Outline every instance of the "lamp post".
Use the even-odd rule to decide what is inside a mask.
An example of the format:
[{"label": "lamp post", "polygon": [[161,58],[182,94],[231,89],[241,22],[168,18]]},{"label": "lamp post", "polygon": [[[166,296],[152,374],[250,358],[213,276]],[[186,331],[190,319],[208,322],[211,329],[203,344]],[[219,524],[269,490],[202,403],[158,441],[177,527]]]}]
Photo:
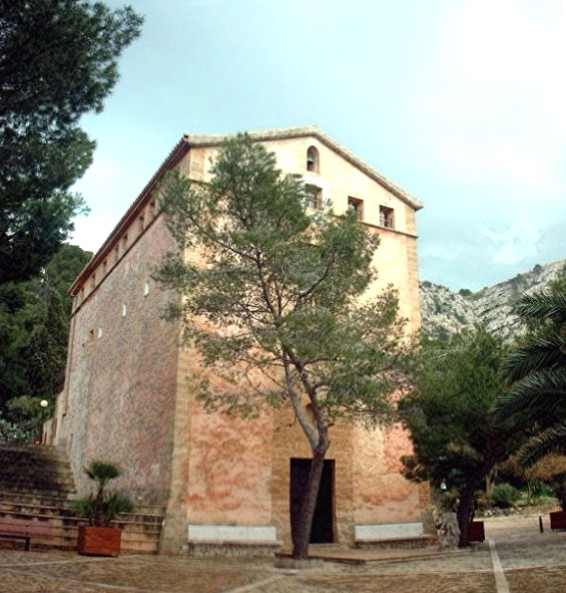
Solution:
[{"label": "lamp post", "polygon": [[43,429],[45,417],[46,408],[47,408],[49,404],[47,400],[43,399],[40,403],[41,411],[41,416],[40,435],[39,444],[44,444],[44,440],[43,436],[44,432]]}]

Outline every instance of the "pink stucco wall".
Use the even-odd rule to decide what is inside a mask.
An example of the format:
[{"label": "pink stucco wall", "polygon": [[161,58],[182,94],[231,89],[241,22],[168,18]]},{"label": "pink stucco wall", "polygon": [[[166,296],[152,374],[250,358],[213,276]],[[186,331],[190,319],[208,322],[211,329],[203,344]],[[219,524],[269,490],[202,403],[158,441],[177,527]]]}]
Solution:
[{"label": "pink stucco wall", "polygon": [[168,297],[151,278],[152,271],[161,259],[163,252],[175,246],[159,216],[128,249],[114,266],[77,308],[74,315],[66,386],[62,401],[57,438],[70,450],[72,466],[81,491],[87,486],[81,468],[93,458],[109,460],[120,464],[125,473],[117,485],[126,487],[139,500],[151,502],[164,501],[169,484],[172,442],[171,427],[176,381],[178,326],[161,318]]}]

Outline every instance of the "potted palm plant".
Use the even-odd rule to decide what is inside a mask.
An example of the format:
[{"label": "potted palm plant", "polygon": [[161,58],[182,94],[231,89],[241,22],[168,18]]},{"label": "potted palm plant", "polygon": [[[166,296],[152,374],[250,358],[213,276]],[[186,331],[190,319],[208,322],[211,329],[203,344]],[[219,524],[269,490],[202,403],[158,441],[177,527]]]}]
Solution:
[{"label": "potted palm plant", "polygon": [[118,514],[133,511],[133,503],[129,498],[117,492],[107,492],[106,487],[107,483],[121,475],[121,471],[118,466],[110,462],[100,461],[92,461],[84,470],[88,477],[96,483],[97,487],[96,493],[92,493],[86,497],[77,501],[76,508],[89,520],[88,525],[80,525],[78,532],[78,554],[91,555],[116,556],[120,553],[121,528],[111,526],[111,522]]}]

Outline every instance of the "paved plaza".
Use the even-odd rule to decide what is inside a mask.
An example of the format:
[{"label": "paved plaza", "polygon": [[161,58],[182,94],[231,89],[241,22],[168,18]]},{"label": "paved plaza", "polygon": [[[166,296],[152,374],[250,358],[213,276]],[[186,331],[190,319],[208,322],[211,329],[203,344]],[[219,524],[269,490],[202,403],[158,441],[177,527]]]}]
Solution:
[{"label": "paved plaza", "polygon": [[491,518],[486,520],[486,535],[490,541],[469,550],[441,553],[435,550],[360,552],[349,556],[350,562],[327,561],[317,566],[299,571],[276,568],[270,560],[210,560],[179,557],[124,555],[116,559],[82,557],[70,552],[60,552],[0,550],[0,593],[298,593],[367,593],[371,592],[408,593],[566,593],[566,532],[550,532],[545,516],[545,532],[540,534],[538,516],[521,517]]}]

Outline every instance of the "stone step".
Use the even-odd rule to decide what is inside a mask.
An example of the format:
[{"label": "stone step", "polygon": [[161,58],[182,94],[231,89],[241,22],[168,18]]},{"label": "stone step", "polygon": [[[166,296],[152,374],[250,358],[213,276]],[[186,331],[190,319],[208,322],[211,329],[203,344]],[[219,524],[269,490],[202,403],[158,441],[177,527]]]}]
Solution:
[{"label": "stone step", "polygon": [[[67,550],[75,550],[77,545],[78,525],[87,522],[74,507],[74,502],[77,498],[69,464],[63,452],[56,447],[42,446],[0,446],[0,516],[13,518],[47,522],[51,525],[51,534],[34,537],[31,546],[37,549],[45,548]],[[135,507],[134,512],[121,515],[113,524],[122,529],[122,552],[127,553],[157,553],[163,519],[165,511],[164,507],[143,504]],[[14,547],[20,543],[12,541]],[[7,542],[1,541],[2,547]]]},{"label": "stone step", "polygon": [[65,457],[63,452],[56,447],[43,445],[35,446],[18,446],[2,445],[0,449],[0,491],[28,491],[34,493],[74,493],[74,485],[69,464]]}]

